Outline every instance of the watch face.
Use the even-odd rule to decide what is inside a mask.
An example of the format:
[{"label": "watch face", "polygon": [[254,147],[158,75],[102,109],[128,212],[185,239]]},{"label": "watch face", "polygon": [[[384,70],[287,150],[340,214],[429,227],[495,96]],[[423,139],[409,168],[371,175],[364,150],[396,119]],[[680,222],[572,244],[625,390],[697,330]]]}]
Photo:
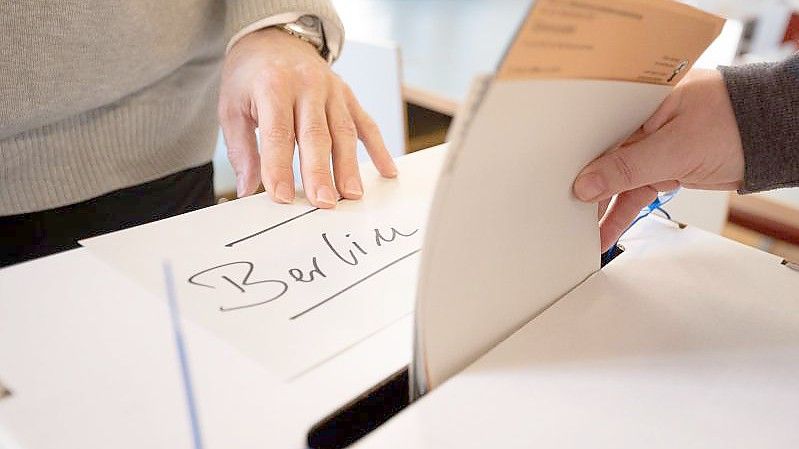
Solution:
[{"label": "watch face", "polygon": [[300,24],[306,27],[312,28],[316,28],[318,25],[318,20],[315,16],[311,15],[303,15],[296,21]]}]

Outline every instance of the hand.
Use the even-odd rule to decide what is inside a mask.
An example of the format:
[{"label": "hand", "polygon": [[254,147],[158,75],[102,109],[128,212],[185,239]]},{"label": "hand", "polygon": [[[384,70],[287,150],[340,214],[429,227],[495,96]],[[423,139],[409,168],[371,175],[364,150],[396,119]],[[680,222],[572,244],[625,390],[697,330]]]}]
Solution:
[{"label": "hand", "polygon": [[[231,48],[224,62],[218,112],[230,160],[236,174],[238,197],[255,193],[261,183],[275,202],[291,203],[295,196],[292,164],[295,140],[299,146],[302,181],[307,197],[313,205],[322,208],[334,208],[338,197],[357,199],[363,195],[363,190],[357,163],[356,148],[357,139],[363,141],[373,162],[383,177],[396,177],[397,169],[385,146],[378,127],[362,108],[347,85],[331,70],[312,45],[277,29],[269,28],[247,34]],[[261,141],[257,145],[254,131],[257,127]],[[330,168],[332,158],[335,187]]]},{"label": "hand", "polygon": [[[734,190],[740,187],[744,172],[744,160],[740,134],[724,80],[718,71],[692,71],[681,82],[648,121],[622,145],[607,152],[586,166],[577,177],[573,187],[575,196],[582,201],[600,203],[600,228],[602,251],[610,248],[643,208],[655,199],[659,191],[669,191],[680,187],[714,190]],[[606,211],[613,195],[618,195],[610,210]]]}]

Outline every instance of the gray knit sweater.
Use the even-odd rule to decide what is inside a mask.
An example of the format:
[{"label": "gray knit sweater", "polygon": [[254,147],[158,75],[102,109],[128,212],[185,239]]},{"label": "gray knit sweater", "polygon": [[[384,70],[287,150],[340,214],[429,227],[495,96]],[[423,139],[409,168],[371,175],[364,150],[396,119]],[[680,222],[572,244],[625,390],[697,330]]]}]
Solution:
[{"label": "gray knit sweater", "polygon": [[778,188],[799,186],[799,55],[795,55],[783,62],[746,65],[738,67],[721,67],[729,93],[740,131],[744,151],[745,165],[744,183],[738,192],[748,193]]},{"label": "gray knit sweater", "polygon": [[85,200],[121,188],[137,185],[211,160],[217,133],[216,114],[217,85],[226,43],[240,30],[262,19],[286,12],[314,14],[343,34],[339,20],[328,0],[15,0],[0,3],[0,211],[0,216],[53,208]]}]

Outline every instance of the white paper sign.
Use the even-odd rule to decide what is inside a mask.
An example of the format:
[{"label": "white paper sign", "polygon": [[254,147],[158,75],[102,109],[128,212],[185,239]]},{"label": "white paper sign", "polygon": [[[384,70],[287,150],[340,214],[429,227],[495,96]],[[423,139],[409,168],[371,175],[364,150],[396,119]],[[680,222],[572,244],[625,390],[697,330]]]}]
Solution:
[{"label": "white paper sign", "polygon": [[295,377],[412,312],[422,229],[444,149],[436,149],[398,159],[400,176],[395,180],[381,179],[370,166],[361,167],[366,195],[362,201],[341,201],[335,210],[317,210],[300,198],[292,205],[276,205],[263,194],[80,242],[93,253],[162,296],[164,285],[160,272],[161,262],[168,258],[174,267],[178,300],[184,317],[199,323],[259,361],[284,380]]}]

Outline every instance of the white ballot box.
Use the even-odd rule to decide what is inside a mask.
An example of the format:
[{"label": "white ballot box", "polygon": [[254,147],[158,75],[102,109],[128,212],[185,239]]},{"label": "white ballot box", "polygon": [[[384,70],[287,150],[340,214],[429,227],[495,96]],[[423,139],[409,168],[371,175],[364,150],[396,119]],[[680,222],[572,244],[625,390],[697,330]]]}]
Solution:
[{"label": "white ballot box", "polygon": [[[692,441],[703,447],[789,447],[799,436],[793,425],[799,412],[795,379],[799,376],[799,275],[775,257],[704,232],[655,218],[646,218],[623,239],[625,252],[489,353],[362,440],[363,447],[483,447],[496,444],[515,448],[541,444],[578,447],[593,442],[615,447],[674,447]],[[11,448],[162,447],[193,447],[178,358],[164,296],[82,248],[0,270],[0,383],[12,393],[0,401],[0,442]],[[366,301],[393,301],[388,292],[404,292],[405,304],[412,310],[418,260],[409,258],[373,275],[326,305],[358,304],[345,315],[335,315],[334,327],[358,327],[365,316],[381,324],[316,362],[324,346],[304,348],[313,362],[299,375],[282,379],[277,363],[261,360],[233,337],[196,319],[184,308],[183,323],[204,447],[306,447],[308,440],[328,442],[332,437],[319,434],[326,424],[337,423],[337,442],[354,433],[344,417],[402,374],[411,360],[411,319],[407,313],[385,323]],[[446,148],[437,148],[399,159],[402,177],[436,177]],[[365,176],[365,190],[383,198],[386,212],[400,199],[390,194],[401,186]],[[382,400],[396,411],[407,403],[407,389],[382,389]],[[262,202],[262,225],[280,223],[282,206]],[[238,200],[184,216],[231,212],[230,207],[252,208]],[[341,226],[356,228],[363,216],[357,218]],[[287,333],[270,337],[289,343]],[[425,205],[420,204],[417,218],[422,221]]]},{"label": "white ballot box", "polygon": [[687,447],[716,448],[785,448],[799,445],[799,382],[799,273],[776,257],[689,226],[683,229],[675,223],[649,217],[623,238],[624,253],[470,366],[415,403],[358,444],[357,448],[480,448],[491,447],[516,448],[542,447],[663,448]]},{"label": "white ballot box", "polygon": [[[192,447],[192,433],[174,332],[170,324],[163,279],[158,275],[162,258],[170,258],[174,270],[201,437],[206,448],[254,447],[305,448],[308,431],[318,422],[407,366],[411,355],[411,321],[420,239],[413,231],[422,227],[445,150],[442,146],[398,159],[399,179],[383,180],[372,167],[361,167],[366,195],[362,201],[339,204],[335,211],[315,210],[302,198],[292,206],[279,205],[260,194],[103,237],[83,248],[0,270],[0,383],[12,393],[0,399],[0,441],[4,448],[91,448]],[[266,275],[291,284],[284,296],[268,304],[229,311],[219,309],[247,305],[265,291],[256,288]],[[249,283],[237,264],[232,270],[196,279],[197,283],[218,286],[218,290],[188,283],[191,276],[211,265],[251,260],[255,265]],[[315,257],[320,273],[313,284],[292,280],[289,270],[297,264],[308,278]],[[358,257],[356,266],[339,259],[321,236],[323,232],[349,262]],[[253,291],[241,292],[224,278],[244,285]],[[354,240],[370,254],[363,255],[351,244]],[[154,284],[148,283],[151,266],[156,272]],[[409,236],[393,235],[392,227]]]}]

